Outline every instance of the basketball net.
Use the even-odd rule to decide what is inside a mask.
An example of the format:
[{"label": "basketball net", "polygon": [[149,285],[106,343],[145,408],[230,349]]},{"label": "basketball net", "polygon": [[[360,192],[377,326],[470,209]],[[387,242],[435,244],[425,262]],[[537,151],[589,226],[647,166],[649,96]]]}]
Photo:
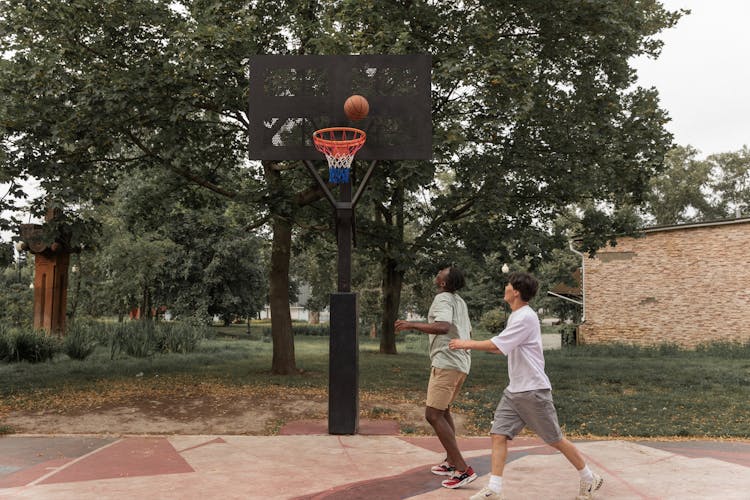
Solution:
[{"label": "basketball net", "polygon": [[348,183],[350,179],[350,170],[354,157],[360,148],[365,144],[366,134],[362,130],[348,127],[335,127],[318,130],[313,135],[313,139],[316,149],[325,155],[329,166],[329,183],[336,184]]}]

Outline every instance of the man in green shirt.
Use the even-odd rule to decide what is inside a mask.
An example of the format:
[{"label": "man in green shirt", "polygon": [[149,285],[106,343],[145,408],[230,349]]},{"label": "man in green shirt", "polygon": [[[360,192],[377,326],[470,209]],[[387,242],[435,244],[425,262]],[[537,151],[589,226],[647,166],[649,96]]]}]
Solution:
[{"label": "man in green shirt", "polygon": [[448,343],[452,339],[470,340],[471,336],[471,327],[466,303],[456,292],[466,284],[462,273],[458,268],[450,266],[440,270],[434,280],[438,291],[429,310],[427,323],[400,320],[395,323],[395,331],[415,330],[429,335],[431,366],[431,374],[428,386],[425,418],[430,423],[446,452],[446,458],[444,462],[431,468],[431,473],[450,477],[441,483],[445,488],[457,488],[463,486],[476,479],[477,475],[464,460],[457,444],[454,424],[450,411],[450,406],[456,398],[470,370],[471,359],[469,350],[451,350]]}]

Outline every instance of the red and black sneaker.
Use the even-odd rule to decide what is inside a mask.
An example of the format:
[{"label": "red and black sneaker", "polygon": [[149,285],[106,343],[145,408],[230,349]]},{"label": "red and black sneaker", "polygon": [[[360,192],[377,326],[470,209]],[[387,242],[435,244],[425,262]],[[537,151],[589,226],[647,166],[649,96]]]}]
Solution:
[{"label": "red and black sneaker", "polygon": [[452,489],[459,488],[471,482],[477,478],[477,475],[470,466],[464,471],[455,471],[453,476],[449,479],[442,481],[442,486],[448,488]]}]

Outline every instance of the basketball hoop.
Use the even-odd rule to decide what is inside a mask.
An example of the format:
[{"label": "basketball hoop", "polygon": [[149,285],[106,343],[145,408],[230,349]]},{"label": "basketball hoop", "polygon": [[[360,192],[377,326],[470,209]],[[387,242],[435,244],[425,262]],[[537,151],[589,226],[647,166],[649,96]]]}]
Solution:
[{"label": "basketball hoop", "polygon": [[366,135],[364,131],[355,128],[345,127],[334,127],[317,130],[313,135],[313,141],[317,150],[325,155],[329,166],[329,182],[336,184],[346,183],[349,182],[349,174],[352,162],[357,152],[365,143],[366,139]]}]

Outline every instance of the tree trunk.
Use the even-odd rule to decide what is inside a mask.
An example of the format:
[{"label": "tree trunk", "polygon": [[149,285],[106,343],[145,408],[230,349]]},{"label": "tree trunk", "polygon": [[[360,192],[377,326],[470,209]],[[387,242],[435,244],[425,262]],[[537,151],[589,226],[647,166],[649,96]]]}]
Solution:
[{"label": "tree trunk", "polygon": [[271,323],[273,350],[272,367],[272,373],[285,375],[297,373],[290,307],[289,290],[288,286],[292,236],[292,226],[288,220],[278,215],[272,218],[273,234],[269,290],[269,298],[271,314]]},{"label": "tree trunk", "polygon": [[390,258],[386,257],[383,266],[382,274],[383,312],[382,333],[379,352],[386,354],[397,354],[395,339],[395,331],[394,324],[398,316],[403,278],[403,271],[397,270],[397,262]]},{"label": "tree trunk", "polygon": [[140,310],[140,321],[147,321],[151,320],[151,298],[150,291],[148,286],[144,286],[143,290],[141,303]]},{"label": "tree trunk", "polygon": [[[394,191],[391,202],[391,210],[383,214],[383,221],[394,228],[392,240],[386,242],[385,251],[385,256],[382,262],[382,281],[383,311],[382,334],[380,344],[380,353],[387,354],[397,354],[395,339],[395,330],[394,323],[398,319],[398,315],[404,271],[398,269],[399,262],[391,256],[394,247],[401,248],[404,242],[404,185],[398,185]],[[393,252],[399,254],[402,252]]]},{"label": "tree trunk", "polygon": [[315,325],[321,324],[320,323],[320,312],[318,311],[309,311],[309,323]]}]

